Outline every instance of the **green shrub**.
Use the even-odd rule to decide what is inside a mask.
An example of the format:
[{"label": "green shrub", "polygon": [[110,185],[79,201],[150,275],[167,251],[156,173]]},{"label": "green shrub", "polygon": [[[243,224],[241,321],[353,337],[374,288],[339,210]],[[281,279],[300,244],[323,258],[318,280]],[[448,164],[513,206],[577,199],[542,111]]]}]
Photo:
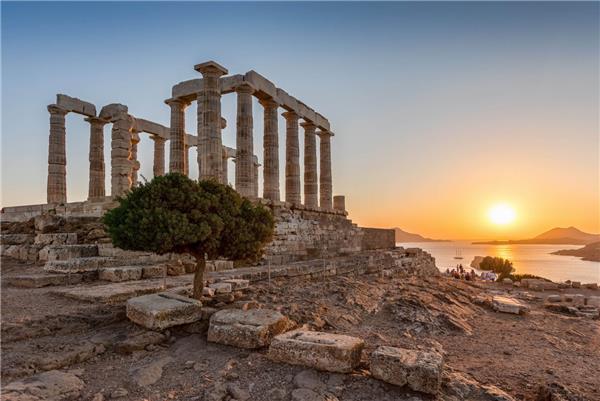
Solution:
[{"label": "green shrub", "polygon": [[152,181],[135,187],[123,197],[118,199],[120,205],[106,213],[103,220],[114,245],[123,249],[154,252],[160,254],[173,253],[193,255],[197,262],[197,269],[194,278],[194,298],[200,299],[202,295],[206,257],[213,259],[220,257],[247,262],[258,260],[262,255],[264,246],[271,240],[274,229],[274,221],[271,211],[262,205],[256,205],[241,196],[230,187],[213,181],[196,182],[181,174],[173,173],[163,176],[155,177]]},{"label": "green shrub", "polygon": [[500,281],[505,278],[508,278],[514,270],[512,263],[507,259],[505,259],[498,257],[485,256],[479,265],[479,269],[483,270],[492,271],[499,275],[498,276],[497,280]]}]

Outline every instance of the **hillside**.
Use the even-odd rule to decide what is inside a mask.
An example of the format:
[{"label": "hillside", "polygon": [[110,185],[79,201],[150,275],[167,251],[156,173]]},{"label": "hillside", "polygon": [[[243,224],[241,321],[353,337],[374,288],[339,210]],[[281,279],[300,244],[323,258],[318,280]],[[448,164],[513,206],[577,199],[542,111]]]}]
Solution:
[{"label": "hillside", "polygon": [[584,260],[589,261],[600,261],[600,241],[585,245],[584,247],[578,249],[560,250],[552,253],[552,254],[559,255],[573,256],[580,257]]},{"label": "hillside", "polygon": [[448,240],[433,239],[421,236],[422,235],[407,232],[397,227],[394,228],[395,232],[395,240],[397,243],[416,242],[445,242]]},{"label": "hillside", "polygon": [[472,244],[490,244],[494,245],[505,244],[558,244],[581,245],[589,244],[593,242],[600,241],[600,234],[593,234],[584,232],[572,226],[571,227],[565,228],[556,227],[530,239],[501,241],[489,241],[475,242]]}]

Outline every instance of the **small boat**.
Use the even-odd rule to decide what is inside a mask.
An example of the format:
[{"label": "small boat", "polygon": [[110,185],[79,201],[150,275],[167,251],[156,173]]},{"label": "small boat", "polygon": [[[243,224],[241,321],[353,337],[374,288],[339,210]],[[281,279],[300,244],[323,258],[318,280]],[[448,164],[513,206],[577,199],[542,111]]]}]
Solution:
[{"label": "small boat", "polygon": [[463,259],[462,254],[460,249],[456,249],[456,253],[454,259],[459,259],[459,260]]}]

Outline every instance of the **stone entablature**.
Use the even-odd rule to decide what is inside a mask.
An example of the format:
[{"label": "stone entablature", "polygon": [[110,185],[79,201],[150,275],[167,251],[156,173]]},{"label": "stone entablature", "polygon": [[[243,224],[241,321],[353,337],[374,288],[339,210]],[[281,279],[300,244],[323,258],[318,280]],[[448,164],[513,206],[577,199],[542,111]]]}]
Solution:
[{"label": "stone entablature", "polygon": [[[202,78],[182,82],[172,87],[172,97],[164,101],[171,109],[170,127],[130,115],[127,106],[117,103],[104,106],[98,114],[92,103],[58,93],[56,103],[48,106],[50,114],[50,128],[48,162],[47,200],[49,204],[66,204],[66,140],[65,117],[68,112],[81,113],[90,124],[89,175],[88,199],[93,201],[105,198],[104,125],[111,124],[111,196],[120,196],[137,184],[140,165],[137,152],[141,132],[149,134],[154,143],[153,173],[156,177],[165,173],[165,143],[170,140],[168,171],[189,175],[189,147],[197,146],[200,179],[213,179],[227,184],[227,159],[235,159],[235,188],[241,195],[254,199],[258,198],[259,162],[254,153],[252,98],[256,97],[264,110],[264,145],[263,175],[264,189],[262,198],[274,201],[280,201],[279,173],[281,164],[285,165],[285,202],[325,210],[340,209],[341,203],[333,204],[331,157],[331,133],[329,121],[319,113],[254,71],[228,76],[228,70],[212,60],[195,66]],[[230,93],[237,94],[236,149],[223,147],[221,132],[227,124],[221,115],[221,96]],[[194,100],[198,103],[197,135],[187,134],[185,127],[185,110]],[[279,163],[279,131],[277,114],[280,107],[286,120],[285,148],[286,163]],[[298,125],[304,128],[304,197],[301,193]],[[320,155],[317,160],[317,145]]]}]

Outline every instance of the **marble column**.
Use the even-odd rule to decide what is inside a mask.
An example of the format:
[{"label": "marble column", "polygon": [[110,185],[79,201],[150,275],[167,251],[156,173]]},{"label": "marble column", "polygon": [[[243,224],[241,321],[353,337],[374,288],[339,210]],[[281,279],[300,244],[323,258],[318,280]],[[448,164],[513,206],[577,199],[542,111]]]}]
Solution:
[{"label": "marble column", "polygon": [[334,207],[335,210],[344,211],[346,210],[345,203],[345,196],[341,195],[338,195],[333,197],[333,201]]},{"label": "marble column", "polygon": [[314,208],[318,207],[318,194],[317,171],[316,146],[315,125],[311,122],[307,121],[301,124],[304,129],[304,205],[310,208]]},{"label": "marble column", "polygon": [[154,177],[163,176],[165,172],[165,139],[161,137],[156,135],[152,135],[151,137],[154,142],[154,150],[153,169],[153,173]]},{"label": "marble column", "polygon": [[258,160],[254,160],[253,167],[253,185],[252,189],[254,198],[258,198],[258,185],[259,167],[261,166],[258,162]]},{"label": "marble column", "polygon": [[180,99],[173,99],[165,101],[171,108],[170,137],[170,151],[169,172],[174,173],[174,172],[183,174],[185,169],[185,110],[188,105],[189,104]]},{"label": "marble column", "polygon": [[48,110],[50,114],[50,129],[49,138],[48,161],[47,198],[48,203],[67,203],[66,188],[66,140],[65,117],[68,111],[56,105],[49,105]]},{"label": "marble column", "polygon": [[301,204],[300,183],[299,148],[298,127],[298,122],[299,116],[294,112],[289,111],[282,114],[286,121],[286,151],[285,174],[285,190],[286,196],[285,201],[290,203]]},{"label": "marble column", "polygon": [[332,133],[325,130],[320,130],[317,134],[320,139],[320,153],[319,176],[319,185],[320,207],[327,210],[332,210],[332,180],[331,157],[331,139]]},{"label": "marble column", "polygon": [[117,117],[113,122],[111,137],[111,196],[121,196],[131,188],[132,182],[132,170],[133,164],[131,159],[132,143],[131,139],[133,126],[133,120],[131,116],[124,114]]},{"label": "marble column", "polygon": [[137,186],[138,180],[138,172],[140,168],[140,164],[137,158],[137,152],[138,144],[140,141],[139,133],[135,131],[131,133],[131,150],[129,158],[131,162],[131,186],[133,187]]},{"label": "marble column", "polygon": [[226,185],[228,184],[228,160],[227,153],[225,149],[223,149],[222,160],[222,177],[221,182]]},{"label": "marble column", "polygon": [[242,196],[250,198],[254,198],[254,163],[253,158],[254,154],[253,147],[253,127],[252,104],[252,96],[254,89],[249,84],[241,84],[236,88],[237,96],[237,111],[236,152],[235,189]]},{"label": "marble column", "polygon": [[189,177],[189,150],[191,146],[187,143],[185,143],[184,146],[184,169],[183,173],[184,175]]},{"label": "marble column", "polygon": [[264,129],[263,150],[264,154],[263,159],[264,163],[263,170],[263,198],[278,201],[280,200],[279,179],[279,154],[278,131],[278,118],[277,113],[278,103],[271,99],[260,100],[260,104],[264,107]]},{"label": "marble column", "polygon": [[84,120],[90,123],[90,137],[89,160],[89,181],[88,200],[103,198],[105,195],[105,173],[104,150],[104,134],[103,129],[107,121],[96,117],[89,117]]},{"label": "marble column", "polygon": [[195,70],[201,73],[203,77],[202,82],[202,88],[197,96],[198,106],[198,162],[200,174],[200,180],[213,179],[222,182],[222,148],[221,125],[221,100],[220,81],[219,77],[229,72],[217,63],[211,61],[206,63],[200,64],[195,66]]}]

